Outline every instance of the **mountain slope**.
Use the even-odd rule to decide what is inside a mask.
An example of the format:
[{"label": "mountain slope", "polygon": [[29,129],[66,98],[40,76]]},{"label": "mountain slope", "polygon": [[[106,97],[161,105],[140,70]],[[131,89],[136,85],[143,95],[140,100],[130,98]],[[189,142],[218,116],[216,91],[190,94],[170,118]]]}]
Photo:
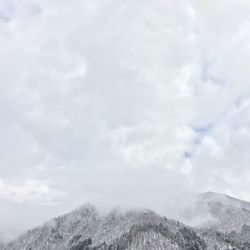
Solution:
[{"label": "mountain slope", "polygon": [[223,250],[234,249],[250,249],[250,225],[248,216],[250,204],[231,197],[219,194],[211,193],[207,193],[200,196],[192,214],[193,217],[196,211],[200,215],[210,213],[211,218],[215,218],[205,225],[198,227],[191,227],[174,220],[170,220],[151,211],[147,210],[136,210],[124,212],[118,210],[114,210],[106,215],[100,214],[92,205],[84,206],[67,214],[55,218],[41,226],[29,231],[21,236],[16,240],[0,246],[0,250],[84,250],[135,250],[156,249],[160,250],[167,249],[179,250],[183,249],[188,250],[208,250],[219,249]]},{"label": "mountain slope", "polygon": [[[184,246],[200,246],[196,249],[204,249],[204,243],[196,233],[187,228],[181,223],[162,217],[151,211],[132,211],[124,213],[113,211],[105,216],[98,214],[94,207],[86,206],[72,212],[63,216],[58,217],[50,221],[42,226],[32,230],[23,235],[19,239],[8,244],[2,248],[7,250],[28,249],[34,249],[38,250],[43,249],[69,249],[73,250],[84,249],[146,249],[145,246],[149,249],[166,249],[166,245],[171,249],[190,249]],[[191,240],[186,236],[189,231],[194,236]]]},{"label": "mountain slope", "polygon": [[188,219],[195,221],[200,221],[200,226],[198,222],[196,225],[197,226],[208,228],[213,228],[219,231],[225,232],[229,232],[234,231],[240,232],[244,224],[250,225],[250,202],[243,201],[227,195],[212,192],[208,192],[199,195],[196,202],[194,209],[189,214],[190,218]]}]

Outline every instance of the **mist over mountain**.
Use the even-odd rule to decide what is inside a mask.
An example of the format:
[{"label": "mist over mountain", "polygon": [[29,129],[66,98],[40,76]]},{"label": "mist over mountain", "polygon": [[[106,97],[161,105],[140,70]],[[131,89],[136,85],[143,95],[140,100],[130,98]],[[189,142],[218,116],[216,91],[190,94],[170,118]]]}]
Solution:
[{"label": "mist over mountain", "polygon": [[[12,0],[0,0],[0,241],[4,250],[16,250],[143,249],[248,249],[250,211],[249,203],[242,200],[250,200],[250,42],[250,0],[244,0]],[[203,193],[209,190],[219,193]],[[77,209],[82,204],[90,204]],[[237,199],[223,194],[230,194]]]},{"label": "mist over mountain", "polygon": [[51,220],[40,226],[33,229],[22,235],[17,239],[1,246],[0,250],[42,250],[46,249],[51,250],[95,250],[99,249],[108,250],[142,250],[149,249],[192,250],[219,249],[223,250],[234,249],[250,249],[250,222],[249,218],[250,210],[250,203],[222,194],[210,192],[198,195],[196,203],[193,210],[186,211],[186,215],[190,216],[190,221],[197,219],[201,216],[209,213],[210,219],[195,226],[188,225],[176,220],[170,219],[164,216],[158,214],[151,210],[127,210],[116,209],[106,213],[101,212],[92,205],[85,205],[69,213],[62,215]]},{"label": "mist over mountain", "polygon": [[201,211],[207,209],[214,219],[214,227],[222,231],[239,231],[242,229],[242,225],[246,224],[250,226],[250,203],[235,198],[230,196],[216,193],[209,192],[202,195],[201,199],[196,208]]}]

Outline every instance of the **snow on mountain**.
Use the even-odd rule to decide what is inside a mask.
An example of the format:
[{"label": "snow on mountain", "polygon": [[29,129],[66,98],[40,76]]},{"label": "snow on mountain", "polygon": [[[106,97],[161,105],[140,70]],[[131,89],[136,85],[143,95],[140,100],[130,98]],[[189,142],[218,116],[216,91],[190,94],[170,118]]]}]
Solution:
[{"label": "snow on mountain", "polygon": [[209,228],[213,228],[219,231],[227,232],[234,231],[240,232],[244,224],[250,225],[250,202],[243,201],[227,195],[212,192],[209,192],[198,195],[196,202],[193,208],[186,212],[186,215],[188,218],[187,222],[196,227]]},{"label": "snow on mountain", "polygon": [[[106,215],[100,215],[94,207],[90,206],[85,206],[81,208],[65,215],[60,216],[46,223],[40,227],[34,229],[21,236],[18,240],[12,242],[6,245],[3,249],[9,250],[20,249],[56,249],[79,249],[74,247],[74,244],[92,245],[96,247],[99,246],[110,246],[120,245],[122,241],[127,241],[125,234],[128,233],[133,234],[136,232],[137,237],[140,233],[145,233],[145,228],[150,227],[150,231],[155,231],[155,237],[157,235],[163,237],[158,229],[152,228],[148,225],[155,225],[161,227],[166,227],[174,234],[179,230],[180,224],[176,222],[160,216],[150,211],[138,211],[120,212],[115,210]],[[134,245],[139,244],[137,240],[137,243],[133,241]]]},{"label": "snow on mountain", "polygon": [[168,249],[179,250],[183,249],[190,250],[208,250],[219,249],[223,250],[233,249],[237,250],[242,249],[250,249],[250,242],[249,203],[224,195],[213,193],[206,193],[199,196],[194,209],[190,217],[194,217],[196,212],[199,217],[203,214],[210,213],[211,219],[209,223],[194,227],[187,226],[180,222],[175,220],[171,220],[152,211],[148,210],[140,210],[126,211],[114,210],[107,214],[100,214],[94,206],[88,205],[82,207],[67,214],[54,218],[41,226],[29,231],[21,236],[16,240],[10,242],[0,247],[0,250],[88,250],[125,250]]}]

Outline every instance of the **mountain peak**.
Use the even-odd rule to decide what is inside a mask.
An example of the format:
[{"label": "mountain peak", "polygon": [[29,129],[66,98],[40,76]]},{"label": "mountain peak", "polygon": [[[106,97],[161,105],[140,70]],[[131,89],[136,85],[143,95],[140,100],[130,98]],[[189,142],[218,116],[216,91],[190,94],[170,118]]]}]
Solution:
[{"label": "mountain peak", "polygon": [[199,194],[198,199],[199,202],[204,202],[212,204],[213,203],[220,204],[224,206],[225,207],[236,207],[241,208],[250,209],[250,202],[244,201],[232,196],[225,194],[214,192],[208,191],[210,192],[207,192]]},{"label": "mountain peak", "polygon": [[68,213],[55,218],[41,226],[29,231],[21,236],[16,240],[1,246],[0,244],[0,250],[41,250],[45,249],[54,250],[112,250],[119,249],[123,250],[166,249],[181,250],[194,249],[198,250],[213,249],[233,249],[250,249],[250,209],[247,208],[248,203],[224,194],[208,192],[199,195],[195,208],[192,215],[197,219],[204,218],[209,214],[210,223],[199,225],[188,226],[175,220],[171,220],[154,212],[155,211],[145,209],[139,210],[126,210],[115,209],[108,213],[101,213],[91,204],[84,205]]}]

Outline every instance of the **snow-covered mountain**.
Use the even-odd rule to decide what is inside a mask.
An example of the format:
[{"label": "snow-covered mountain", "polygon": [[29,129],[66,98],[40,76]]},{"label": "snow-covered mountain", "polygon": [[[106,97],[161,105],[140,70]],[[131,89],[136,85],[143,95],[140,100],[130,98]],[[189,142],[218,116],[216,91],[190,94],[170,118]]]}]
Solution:
[{"label": "snow-covered mountain", "polygon": [[245,201],[240,200],[230,196],[223,194],[211,192],[199,194],[194,205],[186,214],[189,218],[189,220],[194,227],[212,228],[222,232],[226,232],[235,231],[240,232],[244,224],[250,225],[250,203]]},{"label": "snow-covered mountain", "polygon": [[55,218],[41,226],[29,231],[21,236],[19,238],[0,247],[1,250],[85,250],[122,250],[171,249],[203,250],[208,249],[250,249],[250,220],[247,216],[250,211],[250,204],[225,195],[213,193],[207,193],[199,196],[195,209],[191,213],[190,217],[195,217],[195,212],[199,212],[199,216],[209,214],[212,219],[208,223],[193,227],[185,225],[179,221],[171,220],[152,211],[148,210],[140,210],[126,211],[114,210],[107,214],[100,214],[95,207],[90,205],[84,206],[67,214]]}]

